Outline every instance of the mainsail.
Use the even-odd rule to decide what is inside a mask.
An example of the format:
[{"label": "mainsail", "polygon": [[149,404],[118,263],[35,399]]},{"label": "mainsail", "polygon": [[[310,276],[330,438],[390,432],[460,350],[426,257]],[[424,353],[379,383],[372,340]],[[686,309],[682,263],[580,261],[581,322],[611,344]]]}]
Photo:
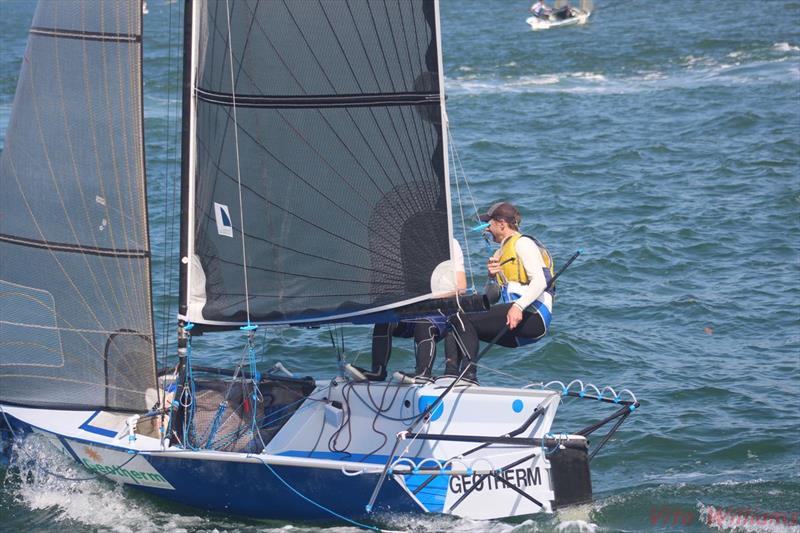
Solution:
[{"label": "mainsail", "polygon": [[150,267],[144,168],[141,78],[141,3],[128,0],[64,0],[40,3],[33,19],[0,165],[0,398],[4,402],[36,406],[146,410],[145,391],[155,386],[155,364],[150,294]]},{"label": "mainsail", "polygon": [[190,34],[185,48],[183,210],[180,318],[204,325],[233,326],[245,323],[312,323],[364,316],[431,298],[431,276],[436,267],[450,258],[452,227],[447,166],[442,73],[437,2],[433,0],[312,0],[263,2],[243,0],[214,1],[196,0],[186,12]]}]

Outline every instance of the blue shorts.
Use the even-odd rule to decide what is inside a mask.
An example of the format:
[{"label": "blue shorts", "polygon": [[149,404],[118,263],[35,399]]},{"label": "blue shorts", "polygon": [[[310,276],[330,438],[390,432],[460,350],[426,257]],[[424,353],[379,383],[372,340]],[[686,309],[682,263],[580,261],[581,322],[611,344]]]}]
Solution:
[{"label": "blue shorts", "polygon": [[[550,323],[552,319],[552,316],[548,308],[540,301],[536,300],[526,309],[526,311],[538,313],[542,319],[545,329],[545,333],[541,336],[544,336],[549,328]],[[534,343],[542,337],[533,338],[525,337],[515,337],[519,346],[525,346]],[[520,297],[519,295],[513,293],[509,294],[512,302]]]},{"label": "blue shorts", "polygon": [[437,341],[444,337],[448,330],[449,326],[447,317],[440,315],[432,315],[418,318],[413,321],[402,321],[396,326],[392,334],[393,337],[407,338],[411,338],[415,336],[415,330],[416,326],[421,325],[433,324],[437,328],[436,339]]}]

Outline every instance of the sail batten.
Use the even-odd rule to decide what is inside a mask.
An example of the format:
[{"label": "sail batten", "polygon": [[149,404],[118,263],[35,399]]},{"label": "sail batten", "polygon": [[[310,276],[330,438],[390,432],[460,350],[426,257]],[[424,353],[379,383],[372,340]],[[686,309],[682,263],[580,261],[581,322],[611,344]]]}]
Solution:
[{"label": "sail batten", "polygon": [[[316,108],[339,107],[364,107],[371,106],[384,107],[393,105],[402,106],[439,103],[439,93],[415,92],[402,93],[349,94],[339,95],[302,95],[298,96],[276,95],[247,95],[235,94],[236,107],[275,108]],[[195,92],[198,99],[209,103],[223,105],[233,105],[234,99],[234,94],[217,92],[201,88],[197,88]]]},{"label": "sail batten", "polygon": [[150,293],[150,273],[143,140],[141,77],[141,7],[138,1],[67,0],[40,3],[34,17],[0,161],[1,209],[0,234],[0,400],[17,404],[63,408],[104,408],[125,411],[146,410],[145,390],[155,387],[155,363]]},{"label": "sail batten", "polygon": [[199,324],[236,326],[250,321],[268,324],[323,322],[370,315],[431,298],[431,272],[450,257],[450,219],[437,6],[435,0],[411,0],[394,4],[355,0],[311,0],[276,2],[194,0],[191,4],[191,39],[185,40],[191,65],[184,94],[192,101],[184,106],[184,150],[191,160],[183,167],[187,202],[184,218],[181,318]]},{"label": "sail batten", "polygon": [[126,34],[68,30],[56,28],[40,27],[32,27],[29,31],[30,34],[34,35],[51,37],[100,41],[135,42],[140,43],[142,40],[141,35]]},{"label": "sail batten", "polygon": [[78,245],[18,237],[11,235],[0,234],[0,241],[3,241],[23,246],[59,251],[118,257],[134,257],[143,258],[151,256],[149,250],[134,250],[106,248],[82,245]]}]

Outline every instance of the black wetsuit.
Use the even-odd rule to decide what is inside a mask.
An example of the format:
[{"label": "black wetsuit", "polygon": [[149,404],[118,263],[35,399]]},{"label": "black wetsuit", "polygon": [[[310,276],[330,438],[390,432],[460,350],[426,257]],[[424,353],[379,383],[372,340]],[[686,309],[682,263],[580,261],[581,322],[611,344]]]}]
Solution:
[{"label": "black wetsuit", "polygon": [[[490,342],[506,325],[507,312],[514,303],[506,303],[493,306],[489,311],[483,313],[465,314],[459,313],[449,321],[453,330],[445,337],[446,365],[445,374],[457,375],[470,360],[478,354],[479,341]],[[520,322],[513,330],[509,330],[495,343],[501,346],[515,348],[521,345],[521,338],[527,341],[539,339],[548,331],[540,313],[524,311]],[[476,369],[474,365],[464,376],[475,381]]]},{"label": "black wetsuit", "polygon": [[392,337],[414,338],[416,362],[415,375],[431,376],[431,371],[436,355],[436,343],[442,338],[444,326],[429,320],[422,319],[418,321],[387,324],[376,324],[373,331],[372,346],[372,374],[385,374],[392,349]]}]

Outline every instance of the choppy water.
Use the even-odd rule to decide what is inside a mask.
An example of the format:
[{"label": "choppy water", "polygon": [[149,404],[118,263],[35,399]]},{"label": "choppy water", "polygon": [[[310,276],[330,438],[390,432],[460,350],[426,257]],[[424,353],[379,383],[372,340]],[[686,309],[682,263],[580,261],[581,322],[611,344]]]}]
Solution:
[{"label": "choppy water", "polygon": [[[678,530],[799,531],[800,491],[800,217],[800,2],[599,1],[587,26],[531,33],[525,23],[527,2],[444,1],[441,8],[450,126],[476,201],[483,207],[502,197],[521,205],[526,231],[538,235],[563,262],[578,246],[586,252],[561,280],[552,334],[532,350],[496,350],[488,356],[481,377],[490,384],[515,385],[511,374],[537,380],[580,378],[599,385],[625,386],[637,392],[643,405],[593,463],[595,504],[519,523],[465,521],[440,518],[398,519],[391,527],[423,531]],[[77,482],[54,478],[34,469],[19,479],[0,467],[0,530],[210,531],[316,531],[320,528],[206,516],[97,481]],[[170,303],[165,264],[174,258],[174,234],[162,229],[172,210],[164,200],[178,171],[172,138],[178,106],[168,98],[169,69],[177,67],[179,5],[153,0],[146,18],[146,128],[156,302]],[[327,330],[268,333],[262,364],[282,360],[287,366],[321,376],[335,370]],[[7,122],[32,4],[0,1],[0,133]],[[233,361],[242,346],[240,338],[207,336],[195,351]],[[368,349],[368,329],[348,328],[346,349],[351,358]],[[25,452],[58,467],[58,460],[32,442]],[[471,243],[473,263],[480,265],[486,252],[478,241]],[[410,364],[410,346],[392,359],[398,369]],[[789,525],[764,519],[766,513],[788,513]],[[73,478],[86,473],[60,465]],[[328,532],[351,531],[331,523]]]}]

